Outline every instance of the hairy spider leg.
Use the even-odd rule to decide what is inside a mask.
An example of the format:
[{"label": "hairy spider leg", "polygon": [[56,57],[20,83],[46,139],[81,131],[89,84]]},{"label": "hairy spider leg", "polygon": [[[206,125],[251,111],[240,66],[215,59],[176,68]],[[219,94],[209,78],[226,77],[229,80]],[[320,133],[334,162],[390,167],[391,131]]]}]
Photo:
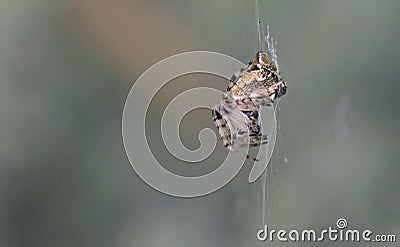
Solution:
[{"label": "hairy spider leg", "polygon": [[266,133],[265,135],[253,136],[243,135],[245,136],[239,136],[236,141],[235,143],[240,146],[248,146],[255,147],[269,143],[268,142],[268,136]]}]

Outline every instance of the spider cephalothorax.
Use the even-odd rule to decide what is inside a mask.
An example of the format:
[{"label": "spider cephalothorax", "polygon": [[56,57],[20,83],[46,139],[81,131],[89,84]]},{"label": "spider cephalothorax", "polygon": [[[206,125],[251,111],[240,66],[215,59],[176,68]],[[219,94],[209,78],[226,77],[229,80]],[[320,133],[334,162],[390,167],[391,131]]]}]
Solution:
[{"label": "spider cephalothorax", "polygon": [[[262,134],[260,128],[260,121],[259,110],[260,106],[270,105],[278,98],[285,94],[287,86],[275,65],[268,58],[267,53],[259,51],[253,61],[244,66],[232,76],[230,83],[225,94],[220,103],[214,106],[212,111],[213,119],[217,127],[222,140],[223,146],[230,150],[235,151],[232,147],[236,144],[241,146],[245,145],[256,146],[267,143],[267,135]],[[246,155],[247,159],[257,160],[256,158]]]}]

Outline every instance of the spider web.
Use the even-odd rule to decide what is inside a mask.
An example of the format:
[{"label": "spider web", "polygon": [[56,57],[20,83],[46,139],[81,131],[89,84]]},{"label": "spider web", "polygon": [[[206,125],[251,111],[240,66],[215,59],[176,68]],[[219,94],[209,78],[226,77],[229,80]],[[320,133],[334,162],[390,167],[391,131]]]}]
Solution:
[{"label": "spider web", "polygon": [[[277,52],[277,43],[276,42],[270,33],[270,28],[267,24],[267,32],[265,35],[261,17],[261,11],[260,0],[255,0],[256,14],[256,20],[258,40],[258,50],[265,51],[276,67],[278,74],[280,70],[279,67]],[[272,137],[272,146],[267,146],[267,151],[271,152],[271,156],[267,153],[264,163],[262,167],[258,167],[258,174],[263,172],[262,179],[262,229],[267,223],[267,215],[268,217],[267,206],[268,193],[267,186],[267,167],[270,161],[274,147],[276,139],[276,132]],[[277,105],[280,99],[278,99],[274,105],[272,105],[274,112],[276,112]],[[256,169],[256,165],[254,165],[250,174],[250,177],[254,169]],[[277,130],[275,127],[275,133]],[[257,175],[257,177],[262,174]],[[264,244],[262,242],[262,247]],[[261,110],[260,113],[261,116]],[[276,127],[276,121],[275,124]]]}]

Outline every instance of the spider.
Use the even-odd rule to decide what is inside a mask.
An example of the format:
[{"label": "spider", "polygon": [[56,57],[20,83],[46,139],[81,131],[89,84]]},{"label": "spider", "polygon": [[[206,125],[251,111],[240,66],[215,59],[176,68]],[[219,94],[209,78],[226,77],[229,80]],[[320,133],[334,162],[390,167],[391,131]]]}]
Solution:
[{"label": "spider", "polygon": [[287,86],[275,65],[268,58],[267,53],[259,51],[256,55],[253,61],[251,61],[234,74],[231,79],[225,94],[222,99],[220,104],[215,105],[212,109],[213,120],[218,129],[224,147],[241,155],[250,160],[258,161],[258,159],[247,154],[245,154],[234,149],[234,144],[241,146],[249,145],[251,147],[262,145],[267,143],[268,139],[267,135],[262,134],[260,128],[260,119],[259,110],[260,106],[270,106],[278,98],[286,94]]}]

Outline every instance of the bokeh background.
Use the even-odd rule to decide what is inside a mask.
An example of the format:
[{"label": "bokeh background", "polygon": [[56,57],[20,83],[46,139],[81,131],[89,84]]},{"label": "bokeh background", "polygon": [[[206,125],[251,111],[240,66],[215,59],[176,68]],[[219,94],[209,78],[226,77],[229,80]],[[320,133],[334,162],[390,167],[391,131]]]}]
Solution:
[{"label": "bokeh background", "polygon": [[[181,52],[196,50],[209,50],[227,54],[247,63],[257,51],[257,36],[255,22],[255,3],[251,1],[206,1],[84,0],[52,1],[2,0],[0,4],[0,246],[261,246],[255,235],[262,226],[262,180],[249,185],[247,178],[252,164],[248,161],[238,176],[223,189],[204,197],[185,199],[168,196],[152,189],[135,174],[124,152],[121,131],[121,121],[124,102],[134,82],[145,69],[162,59]],[[278,114],[279,131],[275,153],[268,168],[267,185],[267,224],[274,229],[323,229],[334,225],[338,218],[345,217],[353,229],[370,229],[379,234],[396,234],[400,239],[400,111],[399,63],[400,59],[400,2],[395,0],[283,1],[262,1],[261,12],[264,25],[269,24],[279,50],[278,54],[281,70],[288,84],[288,93],[280,103]],[[228,83],[221,78],[202,74],[184,76],[172,81],[162,89],[152,103],[146,128],[154,154],[170,171],[191,176],[208,173],[217,167],[228,153],[219,144],[213,155],[201,164],[185,164],[168,154],[160,138],[159,121],[164,107],[176,95],[191,87],[207,86],[224,90]],[[187,115],[181,125],[182,140],[190,148],[198,147],[197,135],[203,127],[215,128],[207,110],[198,110]],[[307,246],[360,246],[355,243],[306,243]],[[266,246],[304,246],[304,244],[272,242]],[[362,244],[362,246],[399,246],[395,244]]]}]

